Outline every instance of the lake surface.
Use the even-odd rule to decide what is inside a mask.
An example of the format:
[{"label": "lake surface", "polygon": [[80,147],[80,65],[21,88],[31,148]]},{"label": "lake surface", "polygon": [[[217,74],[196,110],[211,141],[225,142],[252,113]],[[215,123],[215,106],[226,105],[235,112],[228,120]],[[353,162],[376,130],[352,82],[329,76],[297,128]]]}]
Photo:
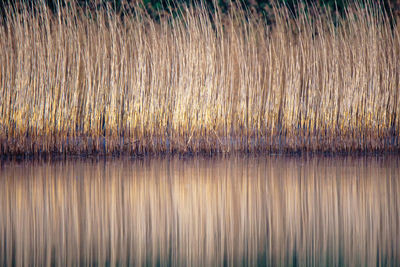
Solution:
[{"label": "lake surface", "polygon": [[234,265],[309,266],[400,265],[400,158],[395,156],[377,157],[293,157],[272,156],[245,157],[236,156],[225,158],[181,158],[177,157],[134,159],[85,160],[6,162],[0,165],[0,265],[75,265],[79,264],[110,265],[162,265],[201,266]]}]

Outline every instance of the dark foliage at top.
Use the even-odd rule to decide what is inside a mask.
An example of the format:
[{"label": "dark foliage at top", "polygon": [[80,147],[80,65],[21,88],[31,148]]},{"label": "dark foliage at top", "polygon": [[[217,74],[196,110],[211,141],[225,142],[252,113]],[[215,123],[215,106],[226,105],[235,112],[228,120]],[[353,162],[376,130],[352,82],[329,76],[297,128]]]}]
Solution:
[{"label": "dark foliage at top", "polygon": [[[138,5],[146,9],[149,14],[156,20],[161,16],[167,12],[172,12],[172,14],[176,14],[182,6],[198,5],[200,4],[205,6],[211,11],[218,7],[223,13],[227,13],[232,5],[238,5],[250,11],[254,14],[260,15],[267,20],[271,20],[271,8],[275,5],[285,5],[291,10],[293,15],[296,15],[299,4],[305,4],[305,6],[321,6],[332,12],[336,12],[343,13],[347,6],[357,1],[341,0],[201,0],[203,1],[195,0],[72,0],[77,4],[84,9],[88,9],[92,10],[96,9],[107,8],[122,14],[132,11],[134,6]],[[53,12],[57,12],[58,6],[65,6],[70,4],[71,0],[0,0],[0,11],[3,18],[6,10],[10,8],[17,9],[23,6],[28,7],[33,9],[42,4],[46,4]],[[400,15],[400,0],[381,0],[379,1],[371,1],[371,3],[376,3],[386,12],[388,12],[389,16],[394,15],[395,16]]]}]

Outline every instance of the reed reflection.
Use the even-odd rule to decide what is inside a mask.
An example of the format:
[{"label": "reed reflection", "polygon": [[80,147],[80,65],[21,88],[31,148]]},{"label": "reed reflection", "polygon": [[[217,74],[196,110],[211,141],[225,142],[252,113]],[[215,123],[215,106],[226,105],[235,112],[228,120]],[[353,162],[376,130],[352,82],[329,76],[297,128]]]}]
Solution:
[{"label": "reed reflection", "polygon": [[222,159],[196,158],[192,159],[164,158],[139,160],[80,161],[76,160],[48,163],[4,163],[0,170],[0,265],[74,265],[78,264],[125,265],[239,265],[400,265],[400,194],[399,158],[333,158],[233,157]]}]

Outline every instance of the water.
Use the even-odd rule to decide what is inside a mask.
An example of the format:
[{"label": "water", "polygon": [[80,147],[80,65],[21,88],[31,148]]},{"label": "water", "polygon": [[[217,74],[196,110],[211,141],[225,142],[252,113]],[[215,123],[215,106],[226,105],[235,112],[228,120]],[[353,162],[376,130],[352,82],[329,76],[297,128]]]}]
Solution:
[{"label": "water", "polygon": [[191,266],[241,265],[302,266],[367,266],[400,266],[400,157],[337,158],[263,157],[197,158],[184,159],[175,157],[132,160],[128,159],[108,160],[73,160],[50,162],[3,162],[0,168],[0,265],[137,265],[174,265]]}]

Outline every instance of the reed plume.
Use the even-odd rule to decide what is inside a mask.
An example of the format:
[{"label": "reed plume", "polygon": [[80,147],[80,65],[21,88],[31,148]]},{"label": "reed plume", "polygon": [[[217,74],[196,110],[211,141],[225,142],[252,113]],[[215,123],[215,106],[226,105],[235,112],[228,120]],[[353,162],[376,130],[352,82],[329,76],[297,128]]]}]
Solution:
[{"label": "reed plume", "polygon": [[135,154],[158,153],[313,151],[340,152],[399,151],[400,107],[399,103],[400,55],[400,26],[378,7],[368,3],[351,5],[343,16],[333,16],[322,8],[302,6],[295,17],[286,7],[276,7],[272,10],[274,22],[270,25],[264,20],[239,7],[233,8],[226,15],[218,10],[211,12],[201,5],[184,7],[177,17],[167,13],[156,22],[142,8],[136,7],[122,16],[106,7],[89,11],[73,3],[52,13],[44,4],[33,9],[26,6],[7,10],[0,31],[0,155],[50,153],[74,154],[119,153]]}]

